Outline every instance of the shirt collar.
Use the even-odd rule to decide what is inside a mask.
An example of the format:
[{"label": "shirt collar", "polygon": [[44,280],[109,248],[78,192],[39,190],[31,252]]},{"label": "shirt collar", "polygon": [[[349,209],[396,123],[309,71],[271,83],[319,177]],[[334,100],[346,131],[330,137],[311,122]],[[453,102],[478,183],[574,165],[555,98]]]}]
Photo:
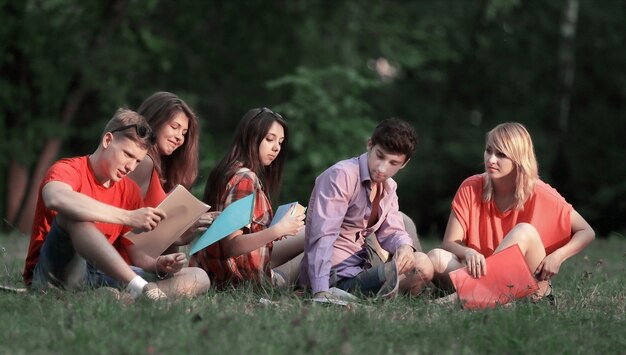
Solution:
[{"label": "shirt collar", "polygon": [[367,181],[371,181],[371,178],[369,173],[367,152],[365,153],[364,153],[358,157],[359,167],[360,179],[361,183],[363,183]]}]

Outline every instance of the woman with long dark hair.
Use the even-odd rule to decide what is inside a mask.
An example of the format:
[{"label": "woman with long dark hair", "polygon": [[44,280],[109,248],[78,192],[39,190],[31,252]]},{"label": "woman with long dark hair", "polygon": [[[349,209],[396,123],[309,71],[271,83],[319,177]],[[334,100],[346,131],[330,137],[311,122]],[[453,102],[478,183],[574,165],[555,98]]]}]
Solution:
[{"label": "woman with long dark hair", "polygon": [[[227,284],[236,284],[246,280],[259,282],[267,281],[276,286],[281,286],[294,283],[297,275],[303,247],[304,236],[300,232],[304,223],[304,215],[292,216],[288,214],[275,224],[270,226],[273,216],[271,199],[278,195],[282,181],[288,138],[288,126],[282,116],[267,108],[256,108],[250,110],[244,115],[237,128],[231,146],[227,153],[212,171],[206,183],[203,200],[211,206],[212,210],[220,211],[230,204],[255,192],[253,216],[250,224],[193,255],[190,264],[204,269],[219,288]],[[273,243],[289,235],[285,242]]]}]

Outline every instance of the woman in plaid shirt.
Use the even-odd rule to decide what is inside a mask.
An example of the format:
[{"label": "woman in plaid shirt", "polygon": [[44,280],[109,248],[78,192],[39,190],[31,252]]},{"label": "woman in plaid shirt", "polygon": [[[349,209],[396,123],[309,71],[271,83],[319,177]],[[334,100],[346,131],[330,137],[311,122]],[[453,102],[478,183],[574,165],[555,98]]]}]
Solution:
[{"label": "woman in plaid shirt", "polygon": [[[277,196],[282,180],[288,131],[287,125],[283,117],[267,108],[255,108],[248,111],[239,123],[229,151],[212,171],[206,183],[203,201],[212,206],[211,210],[221,211],[231,203],[255,192],[255,200],[252,220],[250,224],[193,255],[190,264],[204,269],[219,289],[229,284],[236,285],[248,279],[258,283],[268,282],[276,286],[294,283],[300,260],[304,245],[304,235],[300,232],[304,224],[304,215],[292,216],[288,214],[277,223],[270,227],[273,216],[270,197]],[[288,236],[290,238],[275,245],[274,242]]]}]

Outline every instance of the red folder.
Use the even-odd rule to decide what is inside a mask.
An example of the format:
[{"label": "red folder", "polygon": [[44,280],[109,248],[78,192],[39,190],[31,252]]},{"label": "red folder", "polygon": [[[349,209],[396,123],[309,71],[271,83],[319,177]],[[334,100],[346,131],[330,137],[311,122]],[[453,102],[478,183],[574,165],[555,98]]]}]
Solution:
[{"label": "red folder", "polygon": [[476,279],[469,274],[466,267],[452,271],[449,275],[459,298],[465,309],[476,309],[493,308],[498,305],[502,305],[517,299],[525,297],[536,291],[538,287],[536,280],[532,275],[518,245],[516,244],[486,258],[487,270],[487,275]]}]

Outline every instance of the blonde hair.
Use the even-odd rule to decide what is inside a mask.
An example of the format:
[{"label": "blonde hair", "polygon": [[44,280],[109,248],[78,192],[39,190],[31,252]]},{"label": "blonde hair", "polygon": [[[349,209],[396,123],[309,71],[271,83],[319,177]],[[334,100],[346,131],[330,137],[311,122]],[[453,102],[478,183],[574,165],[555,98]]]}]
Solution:
[{"label": "blonde hair", "polygon": [[[523,124],[512,122],[500,124],[487,133],[486,140],[486,146],[503,153],[514,163],[517,172],[515,186],[515,200],[514,209],[519,210],[523,209],[523,206],[532,193],[535,183],[538,179],[538,166],[531,138],[529,133]],[[494,197],[493,183],[488,175],[486,175],[485,184],[483,192],[483,201],[491,201]]]}]

